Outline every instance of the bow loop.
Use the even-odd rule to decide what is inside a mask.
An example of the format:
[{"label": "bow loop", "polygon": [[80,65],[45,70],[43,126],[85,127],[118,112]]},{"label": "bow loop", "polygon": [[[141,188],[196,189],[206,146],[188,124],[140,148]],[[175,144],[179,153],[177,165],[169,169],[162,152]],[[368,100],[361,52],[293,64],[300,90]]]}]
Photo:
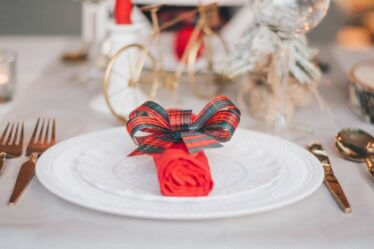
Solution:
[{"label": "bow loop", "polygon": [[[218,142],[226,142],[230,140],[240,121],[240,110],[226,97],[220,96],[210,101],[196,117],[194,120],[192,110],[180,110],[172,109],[167,111],[155,102],[148,101],[134,110],[130,115],[129,121],[126,126],[131,137],[139,147],[129,155],[135,155],[161,153],[175,143],[183,142],[190,153],[195,153],[204,149],[221,147],[222,145]],[[141,132],[144,136],[136,135]]]}]

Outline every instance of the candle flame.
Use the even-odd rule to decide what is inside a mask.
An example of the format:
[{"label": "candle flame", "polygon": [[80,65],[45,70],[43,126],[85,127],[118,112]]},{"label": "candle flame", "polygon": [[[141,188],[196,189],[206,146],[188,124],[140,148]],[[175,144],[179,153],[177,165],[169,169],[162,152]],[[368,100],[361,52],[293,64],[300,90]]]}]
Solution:
[{"label": "candle flame", "polygon": [[0,72],[0,84],[5,84],[9,82],[9,76],[8,74],[4,72]]}]

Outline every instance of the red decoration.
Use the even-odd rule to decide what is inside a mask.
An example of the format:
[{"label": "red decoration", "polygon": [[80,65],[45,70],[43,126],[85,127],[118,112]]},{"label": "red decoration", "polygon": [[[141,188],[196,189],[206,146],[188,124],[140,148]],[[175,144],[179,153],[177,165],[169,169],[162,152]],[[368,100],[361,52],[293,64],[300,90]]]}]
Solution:
[{"label": "red decoration", "polygon": [[[183,27],[180,31],[178,31],[175,37],[175,53],[179,61],[180,59],[181,61],[184,52],[191,37],[194,27],[189,26],[185,26],[187,27]],[[197,58],[200,58],[204,50],[204,44],[202,43],[198,53]],[[198,39],[199,40],[201,41],[202,37],[202,33],[200,33]]]},{"label": "red decoration", "polygon": [[213,182],[207,157],[203,151],[196,153],[190,154],[183,143],[174,144],[168,149],[162,153],[152,155],[156,167],[161,193],[166,196],[177,196],[181,197],[194,196],[205,196],[209,194],[213,187]]},{"label": "red decoration", "polygon": [[221,142],[226,142],[230,140],[240,121],[240,112],[233,102],[224,96],[218,96],[211,100],[200,112],[197,116],[193,115],[191,110],[183,110],[173,109],[165,110],[162,106],[152,101],[148,101],[143,104],[130,113],[126,128],[136,145],[139,146],[128,156],[136,156],[146,154],[162,153],[172,145],[183,142],[191,154],[205,149],[222,147]]},{"label": "red decoration", "polygon": [[116,0],[114,14],[116,23],[122,25],[126,24],[130,24],[132,23],[131,19],[132,7],[132,1],[130,0]]},{"label": "red decoration", "polygon": [[157,170],[158,179],[161,193],[166,196],[205,196],[209,194],[213,187],[213,182],[209,166],[208,160],[203,150],[213,148],[221,147],[220,142],[226,142],[230,140],[236,129],[240,121],[240,110],[227,97],[219,96],[209,102],[198,115],[194,115],[191,110],[186,110],[172,109],[166,110],[158,104],[149,100],[135,109],[130,115],[126,127],[128,132],[138,147],[128,156],[137,156],[147,154],[152,156]]}]

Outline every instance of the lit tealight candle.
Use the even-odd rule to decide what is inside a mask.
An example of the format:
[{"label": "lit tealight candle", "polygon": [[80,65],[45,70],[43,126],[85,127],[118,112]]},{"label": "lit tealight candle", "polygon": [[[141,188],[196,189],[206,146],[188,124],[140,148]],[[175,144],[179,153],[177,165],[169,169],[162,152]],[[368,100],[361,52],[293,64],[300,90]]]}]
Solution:
[{"label": "lit tealight candle", "polygon": [[14,90],[15,78],[15,70],[16,56],[15,52],[14,52],[10,50],[6,50],[2,49],[1,51],[0,49],[0,104],[5,103],[11,100],[13,95]]},{"label": "lit tealight candle", "polygon": [[0,71],[0,85],[7,84],[9,81],[9,75],[7,73],[3,72]]}]

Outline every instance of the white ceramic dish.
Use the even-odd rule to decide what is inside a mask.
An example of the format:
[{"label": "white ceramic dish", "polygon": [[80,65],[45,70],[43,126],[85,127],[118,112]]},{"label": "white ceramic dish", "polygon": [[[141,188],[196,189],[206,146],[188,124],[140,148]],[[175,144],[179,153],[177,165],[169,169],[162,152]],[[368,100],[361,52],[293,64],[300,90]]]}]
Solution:
[{"label": "white ceramic dish", "polygon": [[38,161],[36,174],[40,182],[49,190],[58,196],[66,200],[88,208],[109,213],[128,216],[163,219],[201,219],[227,217],[263,212],[289,205],[306,197],[315,191],[321,184],[323,177],[323,170],[318,161],[304,149],[285,140],[272,136],[250,131],[239,129],[230,142],[225,144],[223,148],[206,150],[215,184],[210,196],[194,198],[165,197],[160,194],[156,173],[152,160],[149,156],[129,157],[125,156],[136,147],[123,128],[114,128],[76,137],[62,142],[45,152]]}]

